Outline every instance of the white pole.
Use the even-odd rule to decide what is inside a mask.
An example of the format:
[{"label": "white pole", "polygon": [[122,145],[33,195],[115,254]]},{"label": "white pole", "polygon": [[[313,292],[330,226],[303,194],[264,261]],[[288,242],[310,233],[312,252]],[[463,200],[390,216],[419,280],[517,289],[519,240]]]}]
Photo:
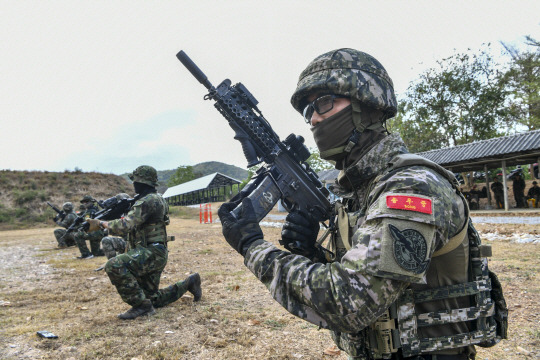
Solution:
[{"label": "white pole", "polygon": [[502,171],[503,181],[504,199],[504,203],[505,211],[509,211],[508,191],[507,186],[506,166],[506,162],[504,159],[502,162]]}]

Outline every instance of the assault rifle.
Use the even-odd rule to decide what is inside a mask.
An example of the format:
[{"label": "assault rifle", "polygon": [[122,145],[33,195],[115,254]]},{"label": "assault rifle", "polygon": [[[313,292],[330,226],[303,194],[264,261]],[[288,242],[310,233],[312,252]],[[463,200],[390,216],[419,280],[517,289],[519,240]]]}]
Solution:
[{"label": "assault rifle", "polygon": [[[122,215],[127,213],[134,203],[141,197],[138,193],[134,198],[128,198],[120,199],[113,197],[99,202],[99,204],[103,209],[92,214],[91,218],[99,220],[103,220],[107,221],[121,218]],[[85,213],[82,214],[78,216],[73,223],[67,230],[66,234],[75,231],[88,231],[89,225],[85,217]]]},{"label": "assault rifle", "polygon": [[[262,220],[280,199],[287,211],[298,210],[309,213],[316,221],[321,222],[329,219],[332,209],[332,205],[328,198],[330,192],[323,186],[315,172],[311,169],[306,161],[311,155],[304,143],[304,139],[292,133],[282,142],[257,107],[258,102],[242,83],[231,85],[230,79],[225,79],[215,88],[206,76],[188,56],[184,51],[180,51],[176,56],[198,81],[208,89],[209,93],[204,96],[204,100],[214,100],[216,109],[226,118],[235,133],[235,139],[239,140],[248,163],[249,168],[264,161],[264,165],[257,170],[256,174],[240,193],[241,197],[249,197],[252,201],[258,222]],[[237,217],[241,210],[241,204],[231,212]],[[302,243],[292,245],[299,250],[303,248]]]},{"label": "assault rifle", "polygon": [[51,203],[47,201],[46,203],[58,214],[53,218],[53,221],[56,223],[59,219],[60,221],[64,219],[66,215],[64,211],[59,209],[55,206],[51,204]]}]

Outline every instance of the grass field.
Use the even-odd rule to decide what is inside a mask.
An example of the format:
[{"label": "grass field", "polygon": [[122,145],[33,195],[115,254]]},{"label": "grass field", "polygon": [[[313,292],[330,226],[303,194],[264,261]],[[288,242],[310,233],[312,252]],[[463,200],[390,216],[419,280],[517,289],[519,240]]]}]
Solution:
[{"label": "grass field", "polygon": [[[43,228],[0,232],[0,359],[306,359],[348,359],[344,353],[335,352],[329,332],[292,316],[273,300],[266,289],[243,265],[243,260],[222,238],[220,224],[199,224],[198,218],[190,219],[173,218],[168,232],[177,239],[169,245],[169,262],[162,276],[162,288],[197,272],[202,276],[203,299],[195,304],[189,294],[169,306],[157,310],[156,315],[123,322],[115,317],[129,307],[121,300],[105,273],[93,271],[105,262],[103,257],[77,261],[78,250],[74,248],[58,250],[51,228]],[[493,255],[490,265],[502,281],[510,311],[510,338],[491,349],[479,349],[478,359],[527,359],[540,357],[539,254],[540,245],[499,241],[493,244]],[[277,242],[280,229],[264,227],[266,239]],[[35,333],[46,329],[59,337],[52,340],[39,338]]]}]

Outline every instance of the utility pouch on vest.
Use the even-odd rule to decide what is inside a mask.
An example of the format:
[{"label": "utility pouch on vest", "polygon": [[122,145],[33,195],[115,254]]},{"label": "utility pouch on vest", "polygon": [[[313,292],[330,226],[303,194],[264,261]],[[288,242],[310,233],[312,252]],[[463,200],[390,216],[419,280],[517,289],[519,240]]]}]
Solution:
[{"label": "utility pouch on vest", "polygon": [[393,353],[397,353],[400,342],[395,320],[397,317],[396,308],[393,304],[382,316],[378,318],[376,322],[370,325],[372,331],[369,332],[369,340],[375,357],[383,359]]},{"label": "utility pouch on vest", "polygon": [[496,274],[489,270],[489,276],[491,281],[492,287],[491,293],[490,293],[492,302],[493,302],[495,307],[495,311],[493,317],[489,319],[495,323],[497,329],[496,332],[496,338],[478,344],[479,346],[484,347],[489,347],[493,346],[498,343],[500,339],[507,339],[508,321],[508,310],[506,302],[504,298],[501,285]]}]

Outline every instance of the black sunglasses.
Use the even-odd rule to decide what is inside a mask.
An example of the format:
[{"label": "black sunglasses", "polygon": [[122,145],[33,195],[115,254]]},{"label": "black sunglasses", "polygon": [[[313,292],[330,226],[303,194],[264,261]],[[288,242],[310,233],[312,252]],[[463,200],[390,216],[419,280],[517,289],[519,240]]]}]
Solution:
[{"label": "black sunglasses", "polygon": [[307,104],[303,111],[303,115],[306,123],[311,124],[311,119],[315,111],[320,115],[324,114],[332,110],[334,105],[334,99],[339,98],[347,98],[346,96],[336,95],[324,95],[317,98],[311,102]]}]

